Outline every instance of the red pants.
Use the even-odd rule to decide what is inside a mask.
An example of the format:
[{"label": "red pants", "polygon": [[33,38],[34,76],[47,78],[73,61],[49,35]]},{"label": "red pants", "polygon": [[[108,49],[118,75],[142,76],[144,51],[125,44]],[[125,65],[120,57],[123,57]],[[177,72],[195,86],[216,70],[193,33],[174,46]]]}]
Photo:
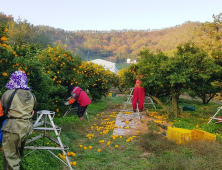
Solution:
[{"label": "red pants", "polygon": [[145,97],[145,88],[141,87],[134,87],[133,97],[132,102],[133,110],[136,110],[137,106],[137,102],[139,99],[139,102],[138,106],[139,110],[143,110],[143,108]]}]

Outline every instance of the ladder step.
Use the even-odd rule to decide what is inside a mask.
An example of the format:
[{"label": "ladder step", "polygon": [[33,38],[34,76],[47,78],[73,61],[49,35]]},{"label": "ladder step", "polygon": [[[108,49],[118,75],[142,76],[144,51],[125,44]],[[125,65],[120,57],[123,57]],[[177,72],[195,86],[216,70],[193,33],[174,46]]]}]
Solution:
[{"label": "ladder step", "polygon": [[[50,125],[51,126],[53,125],[49,122],[46,122],[46,124]],[[60,128],[61,129],[59,126],[55,125],[56,128]]]},{"label": "ladder step", "polygon": [[[26,143],[27,144],[37,140],[43,137],[43,134],[42,134],[40,135],[39,135],[35,137],[31,138],[33,139],[28,139]],[[46,137],[50,140],[58,145],[60,145],[59,141],[49,135],[46,134],[45,137]],[[68,148],[68,146],[64,144],[62,144],[64,148]],[[38,148],[40,148],[39,146]]]},{"label": "ladder step", "polygon": [[34,128],[34,130],[52,130],[50,131],[55,130],[61,130],[61,128],[54,128],[40,127],[36,127],[38,128]]},{"label": "ladder step", "polygon": [[27,144],[37,140],[43,137],[42,133],[41,135],[39,135],[30,139],[27,140],[26,143]]},{"label": "ladder step", "polygon": [[64,147],[65,148],[59,147],[54,147],[42,146],[38,147],[36,146],[25,146],[25,149],[40,149],[53,150],[61,150],[70,149],[67,147],[68,148]]},{"label": "ladder step", "polygon": [[[59,145],[60,145],[59,141],[51,136],[50,135],[46,135],[47,138],[53,142]],[[63,143],[64,148],[68,148],[68,146],[67,146],[64,144]]]}]

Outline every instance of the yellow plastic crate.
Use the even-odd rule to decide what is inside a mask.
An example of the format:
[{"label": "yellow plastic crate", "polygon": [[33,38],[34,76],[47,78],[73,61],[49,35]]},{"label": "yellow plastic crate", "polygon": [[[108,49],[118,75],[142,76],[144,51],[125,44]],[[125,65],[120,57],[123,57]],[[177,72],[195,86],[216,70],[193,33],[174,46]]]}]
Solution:
[{"label": "yellow plastic crate", "polygon": [[178,144],[183,144],[191,142],[192,138],[191,132],[193,131],[190,130],[179,128],[168,127],[167,134],[167,138],[170,140],[174,141]]},{"label": "yellow plastic crate", "polygon": [[193,129],[192,132],[192,136],[193,140],[194,140],[208,141],[206,140],[214,142],[216,141],[216,135],[200,130],[196,129]]},{"label": "yellow plastic crate", "polygon": [[112,93],[109,93],[109,97],[112,97]]}]

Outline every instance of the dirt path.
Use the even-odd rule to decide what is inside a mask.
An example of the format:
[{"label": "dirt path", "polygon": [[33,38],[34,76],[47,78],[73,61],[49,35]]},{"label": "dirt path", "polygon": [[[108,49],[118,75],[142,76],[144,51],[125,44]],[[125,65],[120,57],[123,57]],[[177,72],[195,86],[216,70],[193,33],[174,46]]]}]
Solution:
[{"label": "dirt path", "polygon": [[127,95],[123,94],[116,94],[116,97],[120,96],[123,97]]},{"label": "dirt path", "polygon": [[[147,126],[148,122],[156,119],[151,117],[150,117],[146,114],[149,114],[149,112],[136,113],[128,114],[124,114],[120,112],[117,116],[115,126],[117,126],[118,127],[113,130],[113,135],[123,135],[121,136],[130,135],[138,135],[142,133],[147,133],[150,131]],[[171,126],[170,124],[165,121],[163,123],[159,123],[162,125],[169,126]],[[160,127],[159,128],[161,133],[164,132],[166,132],[166,130]],[[129,129],[127,128],[126,130],[126,127],[129,127]],[[140,119],[139,117],[140,114]]]}]

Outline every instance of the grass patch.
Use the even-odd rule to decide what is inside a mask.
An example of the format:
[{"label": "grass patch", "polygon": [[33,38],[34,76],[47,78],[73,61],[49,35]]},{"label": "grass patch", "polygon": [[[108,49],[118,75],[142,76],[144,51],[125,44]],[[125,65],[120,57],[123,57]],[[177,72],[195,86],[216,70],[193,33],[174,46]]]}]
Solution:
[{"label": "grass patch", "polygon": [[[218,134],[216,143],[201,142],[197,142],[184,145],[178,145],[157,133],[159,129],[153,121],[148,122],[147,126],[152,133],[138,136],[129,142],[125,141],[129,138],[126,136],[112,138],[113,131],[111,130],[106,134],[100,134],[104,129],[97,130],[96,126],[105,128],[107,124],[101,124],[107,119],[111,119],[108,121],[115,121],[116,117],[110,117],[110,115],[115,115],[114,112],[118,113],[123,105],[122,103],[126,101],[126,97],[107,97],[97,102],[91,103],[87,109],[90,116],[90,122],[85,118],[82,123],[74,112],[66,117],[58,118],[54,118],[54,123],[62,128],[61,135],[60,135],[62,142],[69,147],[69,151],[76,153],[75,157],[71,156],[69,157],[70,161],[74,161],[78,164],[72,168],[76,170],[83,170],[94,169],[98,170],[117,169],[124,169],[133,170],[137,169],[158,170],[172,170],[215,169],[222,169],[222,166],[219,162],[222,157],[222,153],[220,152],[222,140],[222,125],[212,123],[208,125],[209,117],[215,114],[217,108],[221,104],[211,103],[204,105],[198,101],[193,101],[185,99],[181,99],[182,102],[179,104],[181,108],[185,105],[195,106],[195,111],[184,112],[177,118],[172,119],[171,122],[173,126],[187,129],[191,129],[195,128]],[[45,169],[53,170],[68,169],[47,151],[39,150],[29,155],[24,157],[23,160],[21,170],[30,169],[40,170]],[[163,114],[162,108],[157,106],[156,112]],[[87,134],[92,134],[95,136],[88,139]],[[79,147],[79,145],[83,145],[83,147],[87,147],[87,151]],[[49,143],[49,146],[54,146],[54,143]],[[98,142],[104,139],[104,143],[100,143]],[[56,154],[61,153],[60,151],[55,151]],[[102,152],[96,152],[99,148]],[[0,156],[2,156],[2,152],[0,150]],[[2,166],[2,159],[0,159],[0,162]],[[110,141],[110,145],[106,144]],[[114,147],[118,144],[118,148]],[[92,145],[92,149],[88,148]],[[25,150],[25,154],[29,151]]]},{"label": "grass patch", "polygon": [[146,154],[143,156],[149,161],[151,166],[150,169],[157,170],[173,169],[177,170],[177,169],[190,170],[199,169],[197,170],[206,169],[221,169],[222,165],[219,162],[220,158],[222,158],[222,154],[220,150],[221,146],[219,143],[201,142],[197,142],[184,145],[178,145],[164,138],[157,134],[151,133],[143,135],[139,140],[138,143],[142,148]]},{"label": "grass patch", "polygon": [[[90,132],[90,127],[92,126],[92,122],[101,121],[99,120],[95,120],[96,114],[99,114],[107,109],[109,110],[109,115],[112,109],[112,111],[120,109],[119,104],[125,101],[125,97],[108,97],[93,103],[89,105],[87,109],[90,116],[90,122],[85,118],[83,122],[80,121],[76,113],[74,112],[65,117],[54,117],[54,123],[62,128],[60,137],[62,142],[69,147],[69,150],[76,153],[77,156],[70,159],[70,161],[76,161],[79,165],[76,166],[80,169],[91,169],[91,167],[97,167],[98,165],[103,166],[113,158],[108,158],[108,153],[104,152],[99,153],[94,150],[87,150],[90,152],[84,152],[83,148],[79,148],[79,144],[81,143],[85,145],[92,145],[94,149],[98,145],[98,141],[93,140],[86,143],[86,134]],[[64,168],[64,164],[59,161],[51,154],[46,150],[38,150],[28,155],[23,157],[22,162],[21,170],[30,169],[41,170],[45,169],[50,170],[59,170]],[[57,146],[52,142],[50,142],[47,138],[45,142],[50,146]],[[37,132],[29,136],[32,137],[36,136],[41,133]],[[0,159],[0,170],[3,170],[2,163],[2,159]],[[24,150],[24,153],[27,154],[31,150]],[[55,138],[57,137],[52,133],[51,136]],[[61,151],[54,151],[55,154],[57,154]],[[112,167],[112,163],[106,167]],[[0,151],[0,155],[2,158],[2,151]],[[40,138],[39,143],[42,143],[42,140]],[[107,148],[102,147],[103,151]],[[95,162],[91,163],[93,159]],[[30,143],[29,146],[33,146]],[[81,161],[85,159],[87,161]]]}]

